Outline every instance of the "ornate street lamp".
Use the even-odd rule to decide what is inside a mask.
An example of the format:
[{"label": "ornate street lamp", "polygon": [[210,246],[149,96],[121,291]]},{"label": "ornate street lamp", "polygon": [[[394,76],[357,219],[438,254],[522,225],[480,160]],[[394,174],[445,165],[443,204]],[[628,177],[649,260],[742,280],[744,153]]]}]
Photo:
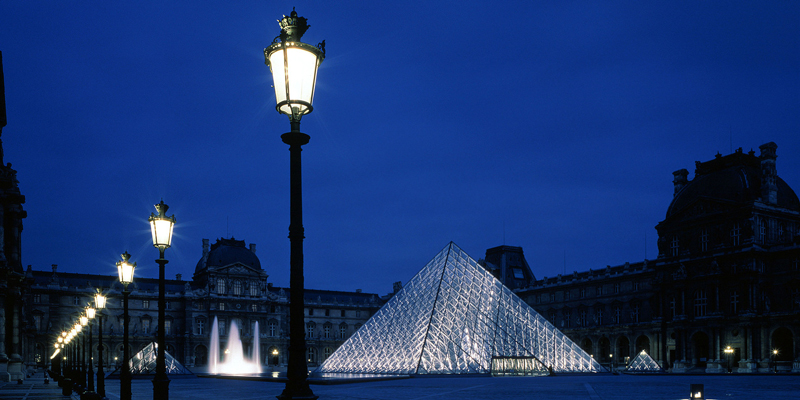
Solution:
[{"label": "ornate street lamp", "polygon": [[104,372],[103,369],[103,318],[102,311],[105,307],[106,299],[99,291],[95,295],[95,305],[97,308],[97,317],[99,322],[98,331],[99,336],[98,353],[97,385],[97,393],[101,398],[105,398]]},{"label": "ornate street lamp", "polygon": [[94,392],[94,381],[93,358],[93,332],[92,321],[95,317],[96,313],[96,309],[91,306],[87,306],[86,311],[86,317],[88,321],[89,344],[88,351],[88,358],[89,358],[87,375],[88,387],[88,391]]},{"label": "ornate street lamp", "polygon": [[732,357],[734,353],[734,351],[730,346],[726,346],[726,347],[723,351],[726,355],[726,356],[728,363],[728,372],[731,373],[733,368],[732,363]]},{"label": "ornate street lamp", "polygon": [[154,247],[158,248],[159,252],[159,259],[156,260],[159,266],[159,293],[158,316],[157,352],[156,365],[156,372],[153,382],[153,396],[154,400],[168,400],[169,396],[169,380],[166,373],[165,350],[165,310],[166,306],[165,295],[165,266],[168,262],[164,257],[165,250],[171,246],[172,234],[175,221],[174,215],[167,217],[166,213],[169,207],[161,199],[161,203],[155,205],[158,215],[151,213],[149,219]]},{"label": "ornate street lamp", "polygon": [[123,361],[120,370],[120,400],[131,400],[132,393],[131,390],[131,378],[129,362],[129,328],[128,299],[129,293],[128,286],[133,280],[136,263],[130,264],[129,262],[131,255],[125,252],[121,255],[122,260],[115,263],[118,269],[119,279],[123,286],[123,317],[124,321],[123,348]]},{"label": "ornate street lamp", "polygon": [[[88,372],[86,356],[86,336],[85,331],[81,338],[81,348],[80,352],[81,364],[81,374],[80,379],[82,385],[84,393],[87,389],[87,376]],[[82,331],[83,327],[88,324],[88,318],[86,315],[82,315],[79,319],[80,328],[78,329]]]},{"label": "ornate street lamp", "polygon": [[308,371],[305,358],[304,309],[303,247],[304,231],[302,220],[301,147],[309,142],[310,136],[299,131],[301,117],[311,112],[316,80],[317,70],[325,55],[324,41],[317,46],[301,43],[300,39],[309,27],[306,18],[300,16],[293,10],[289,16],[284,16],[280,21],[281,33],[264,52],[266,63],[272,72],[278,112],[289,116],[291,131],[282,135],[282,141],[290,146],[290,220],[289,235],[291,247],[290,260],[290,339],[287,374],[288,380],[286,386],[278,399],[316,399],[307,382]]}]

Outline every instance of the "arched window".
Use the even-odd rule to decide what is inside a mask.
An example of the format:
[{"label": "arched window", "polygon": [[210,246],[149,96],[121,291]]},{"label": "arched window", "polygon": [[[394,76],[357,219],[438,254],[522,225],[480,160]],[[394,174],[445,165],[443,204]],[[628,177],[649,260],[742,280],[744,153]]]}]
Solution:
[{"label": "arched window", "polygon": [[323,351],[323,361],[327,360],[329,358],[333,351],[330,347],[325,347]]},{"label": "arched window", "polygon": [[242,295],[242,282],[239,280],[234,280],[233,285],[232,292],[233,290],[233,295]]},{"label": "arched window", "polygon": [[220,294],[226,294],[226,289],[225,280],[222,278],[218,278],[217,281],[217,293]]},{"label": "arched window", "polygon": [[316,348],[310,346],[307,350],[307,362],[310,364],[315,364],[317,361],[317,352]]},{"label": "arched window", "polygon": [[339,338],[343,338],[342,339],[346,338],[347,334],[347,327],[348,327],[346,323],[343,323],[339,325]]},{"label": "arched window", "polygon": [[331,334],[332,326],[330,323],[327,323],[323,325],[323,338],[327,339],[331,338]]}]

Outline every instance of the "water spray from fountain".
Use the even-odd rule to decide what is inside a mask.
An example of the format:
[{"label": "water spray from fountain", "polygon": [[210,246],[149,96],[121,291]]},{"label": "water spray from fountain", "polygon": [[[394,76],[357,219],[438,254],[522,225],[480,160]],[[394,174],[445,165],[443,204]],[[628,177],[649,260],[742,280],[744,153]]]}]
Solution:
[{"label": "water spray from fountain", "polygon": [[213,374],[260,374],[262,371],[260,362],[259,341],[259,326],[257,320],[254,324],[252,358],[246,358],[244,354],[243,347],[239,333],[239,328],[235,321],[231,321],[228,338],[227,345],[223,352],[225,353],[224,361],[220,362],[220,352],[221,344],[219,339],[218,318],[214,317],[211,334],[209,372]]}]

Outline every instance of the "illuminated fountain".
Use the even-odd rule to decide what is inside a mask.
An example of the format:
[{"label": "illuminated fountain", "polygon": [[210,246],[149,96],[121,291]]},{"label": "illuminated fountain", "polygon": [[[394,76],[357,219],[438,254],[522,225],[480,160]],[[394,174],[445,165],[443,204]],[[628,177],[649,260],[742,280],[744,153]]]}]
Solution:
[{"label": "illuminated fountain", "polygon": [[220,348],[221,346],[219,338],[218,319],[214,317],[211,334],[210,349],[209,372],[213,374],[260,374],[262,371],[260,363],[259,344],[259,328],[257,320],[254,325],[253,340],[253,351],[252,358],[246,358],[244,354],[243,348],[239,333],[239,329],[235,321],[232,321],[230,326],[227,345],[224,351],[224,361],[220,362]]}]

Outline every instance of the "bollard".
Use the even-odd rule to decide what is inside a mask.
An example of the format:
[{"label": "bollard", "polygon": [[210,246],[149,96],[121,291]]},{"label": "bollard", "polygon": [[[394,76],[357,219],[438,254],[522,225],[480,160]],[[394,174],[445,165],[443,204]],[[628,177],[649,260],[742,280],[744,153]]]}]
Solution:
[{"label": "bollard", "polygon": [[65,378],[60,381],[60,384],[63,384],[62,389],[62,395],[65,396],[71,396],[72,390],[72,380],[69,378]]}]

